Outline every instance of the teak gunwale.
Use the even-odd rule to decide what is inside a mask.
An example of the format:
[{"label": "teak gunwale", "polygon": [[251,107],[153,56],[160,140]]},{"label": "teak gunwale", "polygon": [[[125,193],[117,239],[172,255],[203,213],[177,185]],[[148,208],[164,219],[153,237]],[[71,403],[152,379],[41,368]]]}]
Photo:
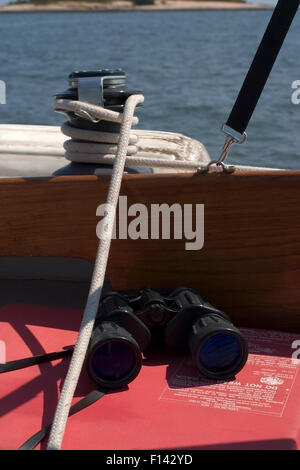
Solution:
[{"label": "teak gunwale", "polygon": [[[194,175],[190,173],[157,175],[125,175],[122,184],[121,195],[128,195],[128,205],[138,202],[148,206],[152,203],[205,204],[205,241],[203,249],[196,251],[184,251],[185,240],[113,240],[108,267],[108,276],[114,289],[140,288],[145,286],[173,288],[180,286],[192,286],[199,289],[213,304],[227,312],[238,325],[244,326],[300,332],[300,290],[298,285],[300,277],[300,171],[286,170],[259,170],[255,171],[239,170],[231,175],[218,174]],[[99,219],[96,215],[97,206],[104,202],[110,177],[105,176],[62,176],[51,178],[20,178],[0,179],[0,250],[1,262],[5,262],[5,256],[42,256],[83,258],[93,262],[97,246],[96,225]]]}]

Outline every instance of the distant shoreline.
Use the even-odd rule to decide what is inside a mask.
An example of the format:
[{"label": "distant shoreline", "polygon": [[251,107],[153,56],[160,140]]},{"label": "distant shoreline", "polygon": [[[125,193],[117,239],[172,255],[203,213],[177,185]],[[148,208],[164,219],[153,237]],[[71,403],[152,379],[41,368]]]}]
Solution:
[{"label": "distant shoreline", "polygon": [[174,11],[197,10],[269,10],[275,8],[271,5],[267,5],[258,3],[240,3],[221,1],[207,1],[171,0],[162,1],[157,0],[155,5],[145,5],[133,6],[130,1],[113,1],[108,3],[104,3],[61,1],[46,5],[23,4],[5,5],[0,6],[0,13],[37,12],[101,12],[124,11]]}]

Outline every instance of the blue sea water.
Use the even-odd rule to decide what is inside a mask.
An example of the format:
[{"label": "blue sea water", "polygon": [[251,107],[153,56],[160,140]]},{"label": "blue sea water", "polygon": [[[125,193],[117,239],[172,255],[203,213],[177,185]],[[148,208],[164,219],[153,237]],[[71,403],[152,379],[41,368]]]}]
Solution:
[{"label": "blue sea water", "polygon": [[[67,88],[67,75],[73,70],[107,67],[122,67],[127,73],[129,86],[143,91],[145,98],[144,106],[139,110],[140,128],[179,132],[203,141],[213,159],[218,156],[224,139],[218,129],[228,116],[272,12],[268,11],[196,11],[166,12],[109,12],[28,13],[0,14],[1,49],[0,79],[7,83],[7,105],[0,105],[0,123],[47,124],[59,125],[64,118],[52,110],[52,95]],[[298,13],[256,111],[248,128],[248,142],[243,146],[235,146],[232,151],[230,161],[236,163],[291,168],[300,168],[300,105],[291,104],[292,82],[300,79],[299,55],[300,13]]]}]

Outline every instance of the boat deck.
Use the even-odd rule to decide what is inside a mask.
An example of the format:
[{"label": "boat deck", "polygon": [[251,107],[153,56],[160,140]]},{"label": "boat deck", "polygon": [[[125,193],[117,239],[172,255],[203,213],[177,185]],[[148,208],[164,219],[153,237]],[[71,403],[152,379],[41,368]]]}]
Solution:
[{"label": "boat deck", "polygon": [[[141,372],[135,381],[122,391],[107,394],[98,402],[68,419],[63,449],[261,449],[297,449],[300,445],[298,430],[300,422],[297,392],[300,384],[299,365],[291,363],[291,340],[300,339],[300,336],[262,330],[244,329],[252,352],[245,367],[233,381],[212,381],[199,376],[188,357],[161,348],[147,353]],[[11,280],[1,279],[2,290],[0,311],[1,329],[1,340],[5,341],[7,361],[58,350],[75,343],[88,286],[87,281]],[[5,449],[16,449],[41,428],[51,422],[70,358],[59,360],[0,375],[0,448]],[[74,398],[74,403],[95,388],[84,367]],[[275,372],[266,374],[266,367]]]}]

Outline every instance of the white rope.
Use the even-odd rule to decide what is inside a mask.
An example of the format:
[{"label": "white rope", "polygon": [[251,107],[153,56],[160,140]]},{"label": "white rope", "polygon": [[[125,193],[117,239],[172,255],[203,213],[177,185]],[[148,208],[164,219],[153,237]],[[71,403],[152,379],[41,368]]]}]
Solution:
[{"label": "white rope", "polygon": [[[70,111],[83,116],[83,117],[87,117],[88,114],[95,120],[104,120],[117,123],[121,123],[123,119],[123,113],[121,113],[107,109],[97,105],[79,101],[68,100],[64,99],[56,99],[54,102],[54,107],[56,111]],[[133,116],[132,121],[132,125],[136,125],[138,122],[138,118]]]},{"label": "white rope", "polygon": [[[164,159],[153,156],[153,158],[148,157],[143,157],[140,152],[139,155],[135,157],[131,156],[126,157],[126,166],[145,167],[172,168],[175,169],[192,169],[196,170],[201,167],[199,161],[177,160],[171,157],[170,159],[164,158]],[[71,155],[67,152],[64,157],[69,160],[75,162],[80,162],[104,164],[113,164],[115,160],[115,155],[89,155],[80,153]]]},{"label": "white rope", "polygon": [[48,443],[48,450],[60,450],[69,412],[74,394],[85,358],[100,300],[110,247],[115,215],[125,163],[129,166],[155,167],[197,170],[201,166],[199,160],[192,160],[190,154],[187,160],[179,160],[168,154],[161,158],[155,152],[149,155],[138,151],[138,136],[131,133],[131,126],[138,123],[138,118],[134,116],[135,107],[144,101],[143,95],[137,94],[129,97],[125,104],[124,113],[119,113],[93,104],[77,101],[58,99],[54,100],[54,106],[57,111],[65,113],[71,112],[95,122],[103,120],[121,124],[120,134],[73,127],[67,122],[62,125],[62,132],[72,139],[64,142],[65,157],[72,162],[106,164],[114,165],[107,198],[108,213],[98,248],[89,293],[80,329],[68,371],[57,407]]},{"label": "white rope", "polygon": [[[105,143],[117,144],[119,139],[119,133],[103,132],[73,127],[67,121],[62,125],[61,130],[63,134],[74,139],[85,141]],[[137,144],[138,138],[136,135],[130,134],[129,144],[132,145]]]},{"label": "white rope", "polygon": [[85,309],[76,344],[74,350],[69,368],[57,407],[48,443],[48,450],[60,450],[71,404],[86,354],[98,308],[102,290],[111,241],[111,234],[113,229],[116,210],[130,137],[130,130],[133,123],[138,121],[134,116],[134,111],[136,106],[144,101],[143,95],[132,95],[127,100],[125,106],[123,115],[117,117],[115,112],[107,110],[103,111],[103,107],[99,112],[98,106],[77,102],[68,102],[65,100],[57,100],[56,105],[59,106],[59,102],[64,101],[64,109],[73,109],[78,106],[79,111],[83,109],[83,104],[86,111],[97,117],[102,113],[108,121],[113,117],[113,119],[118,119],[114,122],[121,122],[120,136],[107,198],[107,203],[112,209],[109,213],[109,217],[104,229],[105,236],[100,239],[97,252],[91,284]]}]

